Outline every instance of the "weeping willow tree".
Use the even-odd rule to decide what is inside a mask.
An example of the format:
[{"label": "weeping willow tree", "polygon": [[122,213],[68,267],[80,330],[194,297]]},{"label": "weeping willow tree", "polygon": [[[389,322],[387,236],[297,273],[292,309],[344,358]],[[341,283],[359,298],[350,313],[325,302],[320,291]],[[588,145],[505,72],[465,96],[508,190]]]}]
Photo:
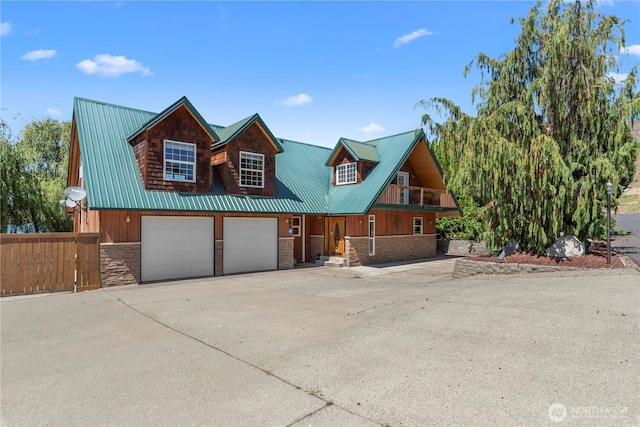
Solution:
[{"label": "weeping willow tree", "polygon": [[638,148],[631,135],[630,126],[640,115],[640,98],[636,88],[637,64],[623,81],[616,80],[617,56],[624,47],[624,23],[614,16],[605,16],[595,11],[595,1],[571,4],[561,1],[551,0],[544,9],[539,1],[526,17],[519,20],[521,32],[512,51],[496,59],[481,53],[465,68],[465,78],[471,69],[480,69],[481,83],[472,90],[472,98],[478,114],[474,117],[466,114],[448,99],[435,98],[418,104],[447,118],[443,124],[437,123],[426,113],[421,120],[435,136],[432,145],[451,188],[456,192],[469,195],[480,205],[485,205],[487,231],[484,237],[491,247],[498,247],[515,237],[525,248],[542,252],[561,233],[577,235],[581,240],[600,237],[606,232],[606,181],[611,180],[614,185],[614,199],[631,182]]}]

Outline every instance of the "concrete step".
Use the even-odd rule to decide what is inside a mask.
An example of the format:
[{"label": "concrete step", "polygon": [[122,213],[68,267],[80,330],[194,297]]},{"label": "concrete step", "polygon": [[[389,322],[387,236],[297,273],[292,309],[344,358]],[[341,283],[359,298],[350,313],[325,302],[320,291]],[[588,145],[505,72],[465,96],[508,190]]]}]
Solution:
[{"label": "concrete step", "polygon": [[315,262],[315,264],[319,266],[323,266],[326,261],[329,261],[330,257],[326,256],[320,256]]},{"label": "concrete step", "polygon": [[325,261],[324,264],[325,267],[332,267],[337,268],[346,266],[346,260],[345,258],[337,257],[330,257],[329,260]]}]

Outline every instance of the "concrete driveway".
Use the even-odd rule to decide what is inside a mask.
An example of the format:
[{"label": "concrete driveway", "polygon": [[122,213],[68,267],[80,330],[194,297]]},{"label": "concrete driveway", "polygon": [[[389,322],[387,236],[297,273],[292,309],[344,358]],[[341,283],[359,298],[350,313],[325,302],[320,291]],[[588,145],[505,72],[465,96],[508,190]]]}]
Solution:
[{"label": "concrete driveway", "polygon": [[636,425],[640,422],[639,341],[640,273],[634,270],[477,277],[457,280],[451,279],[452,260],[443,260],[386,268],[361,267],[349,269],[314,268],[108,289],[74,294],[1,299],[1,425],[138,425],[143,426],[208,425],[224,426],[515,425]]}]

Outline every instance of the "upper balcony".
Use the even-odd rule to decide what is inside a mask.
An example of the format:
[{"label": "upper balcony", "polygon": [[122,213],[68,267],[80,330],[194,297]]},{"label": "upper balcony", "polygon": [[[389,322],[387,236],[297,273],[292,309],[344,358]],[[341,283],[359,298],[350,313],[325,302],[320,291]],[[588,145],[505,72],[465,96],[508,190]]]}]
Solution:
[{"label": "upper balcony", "polygon": [[444,190],[429,188],[410,186],[403,186],[395,184],[390,184],[383,194],[380,197],[376,203],[381,204],[406,205],[417,206],[431,206],[445,208],[458,208],[451,192]]}]

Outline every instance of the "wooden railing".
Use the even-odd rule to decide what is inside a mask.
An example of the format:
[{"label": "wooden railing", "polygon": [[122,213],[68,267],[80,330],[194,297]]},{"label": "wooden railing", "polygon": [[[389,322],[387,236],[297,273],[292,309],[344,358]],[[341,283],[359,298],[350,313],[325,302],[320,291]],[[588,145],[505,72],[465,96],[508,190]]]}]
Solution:
[{"label": "wooden railing", "polygon": [[426,206],[436,206],[450,208],[455,208],[456,206],[454,199],[451,193],[445,190],[411,186],[402,186],[395,184],[390,184],[378,201],[378,204],[400,204]]},{"label": "wooden railing", "polygon": [[35,233],[33,234],[0,234],[0,296],[45,292],[96,289],[100,287],[100,233]]}]

